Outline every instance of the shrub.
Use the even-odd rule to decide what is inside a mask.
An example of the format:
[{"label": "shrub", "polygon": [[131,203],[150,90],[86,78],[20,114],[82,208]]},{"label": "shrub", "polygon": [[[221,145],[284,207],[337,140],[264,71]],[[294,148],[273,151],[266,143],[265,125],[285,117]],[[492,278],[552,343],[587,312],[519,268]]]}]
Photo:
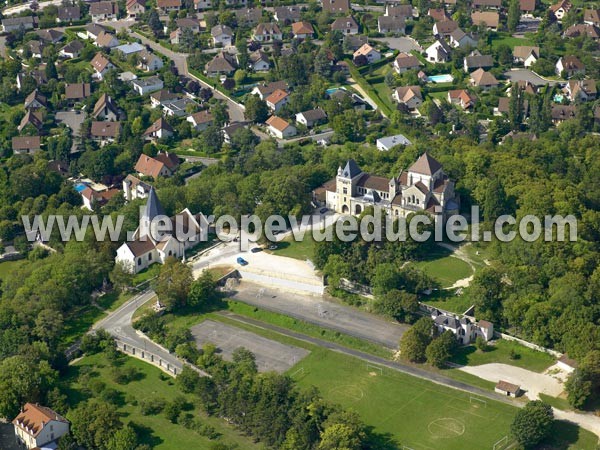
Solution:
[{"label": "shrub", "polygon": [[158,397],[157,398],[142,400],[140,403],[140,407],[142,415],[155,415],[161,413],[165,407],[165,399]]}]

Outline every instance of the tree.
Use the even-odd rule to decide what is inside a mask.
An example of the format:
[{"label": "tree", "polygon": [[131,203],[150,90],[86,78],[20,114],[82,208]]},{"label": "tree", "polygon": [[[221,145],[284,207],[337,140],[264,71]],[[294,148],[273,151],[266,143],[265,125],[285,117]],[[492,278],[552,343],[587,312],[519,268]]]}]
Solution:
[{"label": "tree", "polygon": [[402,337],[400,341],[400,348],[402,357],[412,362],[424,362],[426,359],[426,349],[432,339],[433,325],[433,321],[428,317],[423,317],[416,322]]},{"label": "tree", "polygon": [[449,330],[447,330],[431,342],[426,349],[426,354],[427,362],[435,367],[442,368],[445,364],[447,360],[451,357],[453,352],[456,347],[456,336]]},{"label": "tree", "polygon": [[176,384],[180,387],[181,391],[187,394],[194,392],[199,384],[200,376],[198,372],[192,369],[188,365],[184,365],[182,370],[176,378]]},{"label": "tree", "polygon": [[481,336],[477,336],[475,343],[476,348],[481,352],[486,352],[489,348],[487,343],[485,339]]},{"label": "tree", "polygon": [[[109,450],[109,442],[114,438],[115,431],[122,427],[115,406],[106,402],[97,399],[93,399],[86,402],[79,403],[77,407],[69,412],[67,417],[71,423],[71,432],[79,444],[91,450]],[[126,431],[123,436],[119,436],[124,440],[129,439]]]},{"label": "tree", "polygon": [[162,266],[155,284],[155,290],[160,300],[170,309],[187,306],[187,299],[193,279],[190,266],[174,258],[169,257]]},{"label": "tree", "polygon": [[116,289],[123,291],[127,289],[132,284],[133,278],[133,274],[124,266],[123,262],[118,262],[114,265],[113,269],[109,275],[109,279]]},{"label": "tree", "polygon": [[405,322],[409,323],[413,321],[419,309],[419,303],[416,295],[397,289],[392,289],[378,297],[374,307],[376,312],[390,316],[400,322]]},{"label": "tree", "polygon": [[516,82],[511,88],[511,95],[509,101],[509,107],[508,116],[512,131],[515,131],[519,129],[521,125],[523,118],[523,100],[524,95]]},{"label": "tree", "polygon": [[519,0],[511,0],[510,2],[507,19],[507,27],[510,33],[515,32],[519,23],[521,14],[520,8],[520,4]]},{"label": "tree", "polygon": [[161,36],[163,27],[156,9],[151,9],[151,10],[148,16],[148,25],[151,29],[156,37]]},{"label": "tree", "polygon": [[246,119],[256,123],[264,123],[269,115],[269,110],[267,105],[265,101],[260,99],[258,96],[252,95],[247,98],[245,105],[245,115]]},{"label": "tree", "polygon": [[219,298],[216,283],[211,273],[207,271],[203,271],[201,275],[191,285],[188,298],[188,305],[192,307],[197,307],[207,305],[213,302]]},{"label": "tree", "polygon": [[138,437],[136,431],[129,423],[122,428],[116,431],[111,437],[109,441],[107,446],[108,450],[128,450],[135,449],[138,445]]},{"label": "tree", "polygon": [[349,426],[340,423],[332,425],[324,430],[321,434],[321,441],[318,447],[319,450],[360,450],[362,447],[362,441],[359,436],[357,436]]},{"label": "tree", "polygon": [[592,350],[581,360],[579,365],[568,379],[565,385],[568,395],[568,401],[573,407],[580,408],[584,407],[589,401],[600,396],[600,350]]},{"label": "tree", "polygon": [[511,426],[511,432],[518,442],[525,447],[532,447],[538,444],[549,435],[554,421],[554,417],[551,406],[541,401],[537,400],[528,402],[525,407],[519,410],[516,415]]}]

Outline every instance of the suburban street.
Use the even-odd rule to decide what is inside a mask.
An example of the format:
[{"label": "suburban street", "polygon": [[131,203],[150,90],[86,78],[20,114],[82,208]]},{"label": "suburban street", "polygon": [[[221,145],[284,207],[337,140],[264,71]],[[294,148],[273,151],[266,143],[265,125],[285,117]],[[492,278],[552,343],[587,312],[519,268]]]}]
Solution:
[{"label": "suburban street", "polygon": [[544,78],[530,70],[526,69],[514,69],[506,72],[503,74],[512,82],[526,81],[535,86],[550,85],[554,85],[559,82]]}]

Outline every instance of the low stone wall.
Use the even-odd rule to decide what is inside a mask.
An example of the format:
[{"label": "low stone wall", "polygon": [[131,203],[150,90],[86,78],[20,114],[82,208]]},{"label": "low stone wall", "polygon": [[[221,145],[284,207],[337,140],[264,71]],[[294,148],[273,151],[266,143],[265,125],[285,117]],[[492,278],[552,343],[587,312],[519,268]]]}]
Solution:
[{"label": "low stone wall", "polygon": [[130,344],[127,344],[119,340],[115,340],[116,345],[118,350],[129,355],[154,365],[166,373],[174,377],[180,372],[180,368],[176,367],[172,364],[165,361],[159,356],[146,350],[138,348]]},{"label": "low stone wall", "polygon": [[520,344],[531,349],[547,353],[556,358],[560,358],[563,354],[557,351],[550,349],[544,347],[507,334],[499,332],[495,332],[494,335],[495,337],[499,337],[506,340],[518,342]]}]

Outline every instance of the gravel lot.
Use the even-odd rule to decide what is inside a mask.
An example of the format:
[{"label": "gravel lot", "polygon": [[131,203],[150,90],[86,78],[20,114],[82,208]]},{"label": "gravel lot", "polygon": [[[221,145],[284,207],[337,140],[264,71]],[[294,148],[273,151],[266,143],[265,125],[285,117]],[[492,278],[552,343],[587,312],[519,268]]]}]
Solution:
[{"label": "gravel lot", "polygon": [[301,348],[287,345],[271,340],[250,332],[225,324],[211,320],[207,320],[191,328],[192,335],[199,346],[209,341],[220,349],[224,358],[230,360],[235,349],[243,347],[255,354],[258,370],[262,372],[273,371],[283,373],[309,354],[309,351]]}]

